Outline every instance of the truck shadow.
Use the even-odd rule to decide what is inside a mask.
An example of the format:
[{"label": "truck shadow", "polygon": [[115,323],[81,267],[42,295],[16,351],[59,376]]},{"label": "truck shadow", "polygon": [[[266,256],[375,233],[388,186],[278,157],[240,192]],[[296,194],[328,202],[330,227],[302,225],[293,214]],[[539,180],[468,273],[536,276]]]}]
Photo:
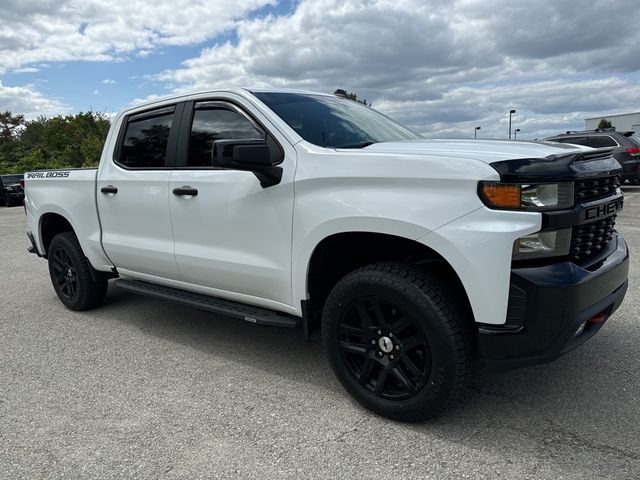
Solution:
[{"label": "truck shadow", "polygon": [[599,449],[627,461],[640,461],[640,454],[633,453],[638,446],[638,436],[633,436],[632,445],[625,446],[625,436],[629,430],[628,419],[638,418],[640,410],[637,400],[640,390],[637,382],[629,383],[628,379],[638,368],[633,341],[625,335],[623,326],[610,325],[588,343],[551,364],[496,375],[480,372],[474,384],[459,403],[442,418],[424,424],[410,425],[390,421],[367,412],[348,396],[333,376],[319,341],[305,342],[301,330],[263,327],[111,289],[105,307],[90,313],[101,317],[101,321],[123,322],[132,325],[150,335],[206,352],[212,362],[225,361],[282,378],[293,389],[308,390],[307,394],[319,396],[346,411],[346,421],[394,429],[406,429],[472,446],[505,445],[505,438],[512,438],[514,448],[563,451],[576,460]]},{"label": "truck shadow", "polygon": [[133,324],[147,334],[203,351],[211,355],[212,361],[218,358],[238,363],[299,382],[303,382],[340,391],[341,387],[335,379],[325,358],[318,335],[310,342],[306,342],[300,329],[259,326],[251,323],[137,295],[114,288],[110,288],[104,307],[95,311],[102,319]]}]

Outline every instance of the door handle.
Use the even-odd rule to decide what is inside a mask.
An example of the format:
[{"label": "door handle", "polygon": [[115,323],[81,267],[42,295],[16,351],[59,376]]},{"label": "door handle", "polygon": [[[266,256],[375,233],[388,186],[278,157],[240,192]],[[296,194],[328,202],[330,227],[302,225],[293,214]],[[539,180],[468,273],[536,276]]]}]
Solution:
[{"label": "door handle", "polygon": [[104,194],[116,194],[118,191],[117,187],[114,187],[113,185],[109,185],[105,187],[103,187],[101,188],[101,192]]},{"label": "door handle", "polygon": [[177,196],[196,196],[198,195],[198,191],[197,189],[190,186],[185,186],[181,187],[175,188],[173,190],[173,194]]}]

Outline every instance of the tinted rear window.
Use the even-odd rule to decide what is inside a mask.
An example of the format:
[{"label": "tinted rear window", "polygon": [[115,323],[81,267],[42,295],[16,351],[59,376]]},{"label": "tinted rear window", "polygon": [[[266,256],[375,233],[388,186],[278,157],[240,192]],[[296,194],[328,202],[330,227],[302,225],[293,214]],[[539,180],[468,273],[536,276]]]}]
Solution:
[{"label": "tinted rear window", "polygon": [[128,168],[157,168],[165,166],[166,150],[174,112],[166,113],[162,113],[154,116],[148,115],[142,118],[129,120],[124,137],[121,153],[118,159],[119,163]]},{"label": "tinted rear window", "polygon": [[1,177],[4,184],[16,184],[20,182],[23,178],[23,176],[21,175],[6,175]]},{"label": "tinted rear window", "polygon": [[618,143],[611,137],[607,135],[598,135],[596,136],[588,137],[588,145],[594,148],[613,147],[618,146]]},{"label": "tinted rear window", "polygon": [[568,143],[586,146],[591,146],[586,142],[588,142],[586,137],[562,137],[560,138],[553,138],[548,140],[550,141],[564,143]]}]

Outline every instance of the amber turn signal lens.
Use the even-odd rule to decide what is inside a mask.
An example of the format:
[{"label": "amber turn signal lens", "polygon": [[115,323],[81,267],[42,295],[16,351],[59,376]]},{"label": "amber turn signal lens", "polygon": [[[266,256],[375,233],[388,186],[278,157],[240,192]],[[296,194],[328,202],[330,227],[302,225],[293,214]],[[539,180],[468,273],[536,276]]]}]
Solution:
[{"label": "amber turn signal lens", "polygon": [[494,207],[503,208],[521,208],[521,185],[513,185],[493,183],[486,183],[482,185],[482,193],[487,203]]}]

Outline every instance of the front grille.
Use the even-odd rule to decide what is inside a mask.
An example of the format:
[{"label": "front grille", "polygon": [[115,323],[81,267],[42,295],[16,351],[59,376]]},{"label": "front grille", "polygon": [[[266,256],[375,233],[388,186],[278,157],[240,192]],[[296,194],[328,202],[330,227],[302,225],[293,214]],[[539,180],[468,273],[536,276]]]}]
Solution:
[{"label": "front grille", "polygon": [[576,180],[574,183],[574,188],[575,204],[583,203],[602,198],[615,194],[620,184],[620,175],[614,175],[614,176]]},{"label": "front grille", "polygon": [[614,230],[616,214],[609,217],[587,224],[577,226],[573,228],[572,238],[570,250],[570,256],[575,259],[579,260],[583,259],[600,251],[612,240]]}]

